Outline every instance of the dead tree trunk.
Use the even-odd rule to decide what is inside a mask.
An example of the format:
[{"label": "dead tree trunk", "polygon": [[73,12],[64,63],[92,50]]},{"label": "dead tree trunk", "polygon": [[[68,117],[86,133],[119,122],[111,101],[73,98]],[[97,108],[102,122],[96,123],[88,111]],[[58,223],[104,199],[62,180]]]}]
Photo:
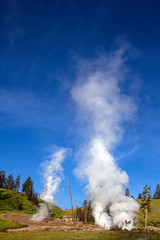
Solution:
[{"label": "dead tree trunk", "polygon": [[147,230],[147,205],[145,208],[145,230]]},{"label": "dead tree trunk", "polygon": [[67,175],[67,179],[69,191],[71,203],[72,215],[72,223],[73,221],[73,205],[71,193],[69,181],[69,180]]},{"label": "dead tree trunk", "polygon": [[75,201],[75,222],[78,222],[77,215],[77,198]]}]

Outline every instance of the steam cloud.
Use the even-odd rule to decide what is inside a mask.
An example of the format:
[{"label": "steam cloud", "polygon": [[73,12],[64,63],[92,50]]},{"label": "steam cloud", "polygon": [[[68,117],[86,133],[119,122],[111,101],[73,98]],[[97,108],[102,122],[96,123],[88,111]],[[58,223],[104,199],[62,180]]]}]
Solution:
[{"label": "steam cloud", "polygon": [[41,221],[49,216],[49,213],[55,201],[54,200],[54,196],[56,193],[63,177],[63,169],[61,165],[64,160],[66,153],[68,149],[61,148],[50,156],[49,160],[47,160],[42,164],[43,170],[43,176],[45,183],[45,187],[42,192],[40,196],[40,199],[44,200],[46,203],[42,203],[41,202],[40,207],[37,213],[33,215],[32,220],[39,221]]},{"label": "steam cloud", "polygon": [[107,56],[101,56],[94,60],[81,61],[79,69],[77,81],[71,91],[71,95],[78,107],[79,111],[79,118],[85,122],[87,126],[84,132],[85,140],[85,147],[81,151],[81,160],[79,165],[75,171],[77,176],[84,179],[88,182],[87,189],[91,202],[92,202],[93,212],[96,224],[109,229],[114,226],[125,228],[131,230],[134,226],[135,215],[133,211],[138,211],[139,207],[135,200],[124,195],[124,186],[128,184],[128,175],[118,167],[112,154],[113,149],[117,143],[122,140],[123,130],[122,124],[133,117],[136,110],[136,108],[131,98],[130,98],[121,92],[120,85],[125,79],[126,72],[125,63],[125,58],[129,47],[125,45]]}]

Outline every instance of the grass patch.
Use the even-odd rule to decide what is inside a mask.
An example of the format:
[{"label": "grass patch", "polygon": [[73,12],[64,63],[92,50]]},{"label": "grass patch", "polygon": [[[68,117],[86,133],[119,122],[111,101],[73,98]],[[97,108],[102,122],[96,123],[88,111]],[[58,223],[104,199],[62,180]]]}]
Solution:
[{"label": "grass patch", "polygon": [[[148,224],[146,225],[151,226],[155,227],[160,228],[160,199],[151,199],[151,213],[148,213],[148,221],[147,219]],[[138,227],[144,227],[145,223],[144,222],[144,215],[140,210],[137,214],[138,218]],[[137,201],[140,205],[141,201],[141,200],[137,200]]]},{"label": "grass patch", "polygon": [[54,218],[62,218],[65,214],[66,216],[65,212],[66,211],[64,211],[58,207],[57,206],[53,206],[52,211],[52,215],[53,213]]},{"label": "grass patch", "polygon": [[[14,214],[27,215],[31,216],[37,212],[37,208],[32,202],[28,200],[26,195],[23,193],[17,193],[13,191],[4,189],[0,189],[0,213],[3,214],[3,213]],[[65,211],[54,205],[52,211],[54,218],[60,218],[64,215],[67,215]],[[21,208],[19,209],[17,209],[17,205],[18,207],[20,203]],[[43,200],[39,200],[39,202],[44,202]]]},{"label": "grass patch", "polygon": [[28,225],[24,225],[23,223],[23,225],[16,222],[17,221],[11,221],[13,220],[6,219],[1,216],[0,217],[0,231],[4,231],[8,229],[12,229],[25,227]]},{"label": "grass patch", "polygon": [[[36,213],[36,206],[34,206],[32,202],[28,200],[26,195],[22,193],[17,193],[13,191],[4,189],[0,189],[0,210],[1,214],[3,212],[9,211],[10,213],[11,211],[18,212],[23,212],[24,214],[28,214],[32,215],[32,214]],[[21,209],[17,209],[17,203],[21,203]]]},{"label": "grass patch", "polygon": [[160,235],[158,233],[152,232],[145,232],[133,231],[129,232],[125,231],[109,231],[100,233],[98,232],[81,232],[83,231],[75,232],[63,232],[40,231],[36,232],[30,232],[4,233],[0,233],[0,239],[3,240],[22,240],[20,239],[27,240],[32,240],[30,239],[39,240],[65,240],[63,239],[74,240],[81,239],[86,240],[90,239],[91,240],[126,240],[131,239],[129,240],[143,239],[154,240],[158,240],[160,239]]}]

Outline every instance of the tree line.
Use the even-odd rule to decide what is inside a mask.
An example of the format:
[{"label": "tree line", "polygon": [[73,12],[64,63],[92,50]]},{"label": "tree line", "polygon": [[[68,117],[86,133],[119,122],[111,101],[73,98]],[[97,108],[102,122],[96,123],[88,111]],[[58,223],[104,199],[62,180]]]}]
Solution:
[{"label": "tree line", "polygon": [[[139,193],[138,198],[140,201],[140,209],[143,214],[144,214],[145,222],[145,229],[147,229],[147,225],[148,213],[151,213],[151,199],[160,199],[160,184],[157,184],[155,192],[153,195],[153,198],[151,195],[151,188],[147,185],[144,186],[142,193]],[[129,189],[126,189],[126,194],[124,195],[129,196]]]},{"label": "tree line", "polygon": [[[157,184],[155,192],[153,195],[153,197],[151,196],[151,198],[154,199],[160,199],[160,184]],[[143,197],[143,192],[142,194],[140,193],[139,192],[138,199],[142,199]],[[151,189],[149,186],[149,190],[150,194],[151,195]],[[145,188],[147,186],[148,188],[148,185],[145,185]]]},{"label": "tree line", "polygon": [[[153,195],[153,198],[151,195],[151,189],[149,186],[149,190],[151,198],[152,199],[160,199],[160,184],[157,184],[155,192]],[[125,195],[129,197],[129,196],[133,198],[134,198],[134,197],[130,195],[129,188],[126,188]],[[139,193],[138,198],[138,199],[142,199],[143,197],[143,192],[141,193]],[[144,188],[146,188],[146,185],[148,188],[148,184],[147,186],[146,184]],[[142,190],[144,191],[144,189]]]},{"label": "tree line", "polygon": [[[5,175],[5,171],[1,170],[0,173],[0,188],[14,191],[18,193],[20,189],[20,174],[18,175],[16,179],[14,179],[12,174],[10,174],[7,178]],[[38,198],[38,194],[34,192],[33,186],[33,182],[31,178],[32,177],[28,177],[24,183],[23,182],[21,191],[25,193],[27,195],[27,199],[33,202],[33,204],[38,205],[39,203]]]},{"label": "tree line", "polygon": [[76,207],[75,210],[75,220],[77,221],[81,221],[87,223],[94,223],[94,218],[92,212],[91,202],[89,200],[89,202],[86,200],[84,200],[83,205],[82,207]]},{"label": "tree line", "polygon": [[5,175],[5,171],[0,171],[0,188],[6,189],[8,190],[12,190],[16,192],[18,192],[20,188],[20,176],[19,174],[15,180],[14,181],[13,176],[11,173],[6,179]]}]

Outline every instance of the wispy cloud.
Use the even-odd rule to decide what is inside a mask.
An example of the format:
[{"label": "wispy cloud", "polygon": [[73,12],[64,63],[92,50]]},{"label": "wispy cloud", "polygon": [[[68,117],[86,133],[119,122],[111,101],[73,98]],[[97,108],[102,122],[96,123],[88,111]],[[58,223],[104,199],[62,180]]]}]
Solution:
[{"label": "wispy cloud", "polygon": [[7,125],[8,126],[18,125],[25,126],[23,125],[34,126],[49,127],[54,124],[55,120],[56,120],[57,116],[55,118],[55,113],[56,111],[54,107],[55,106],[54,101],[53,99],[48,99],[34,95],[33,93],[21,90],[19,91],[11,91],[4,89],[0,89],[0,120],[1,126]]},{"label": "wispy cloud", "polygon": [[127,152],[122,153],[118,158],[117,160],[120,160],[134,153],[138,148],[138,146],[135,146],[134,148]]}]

